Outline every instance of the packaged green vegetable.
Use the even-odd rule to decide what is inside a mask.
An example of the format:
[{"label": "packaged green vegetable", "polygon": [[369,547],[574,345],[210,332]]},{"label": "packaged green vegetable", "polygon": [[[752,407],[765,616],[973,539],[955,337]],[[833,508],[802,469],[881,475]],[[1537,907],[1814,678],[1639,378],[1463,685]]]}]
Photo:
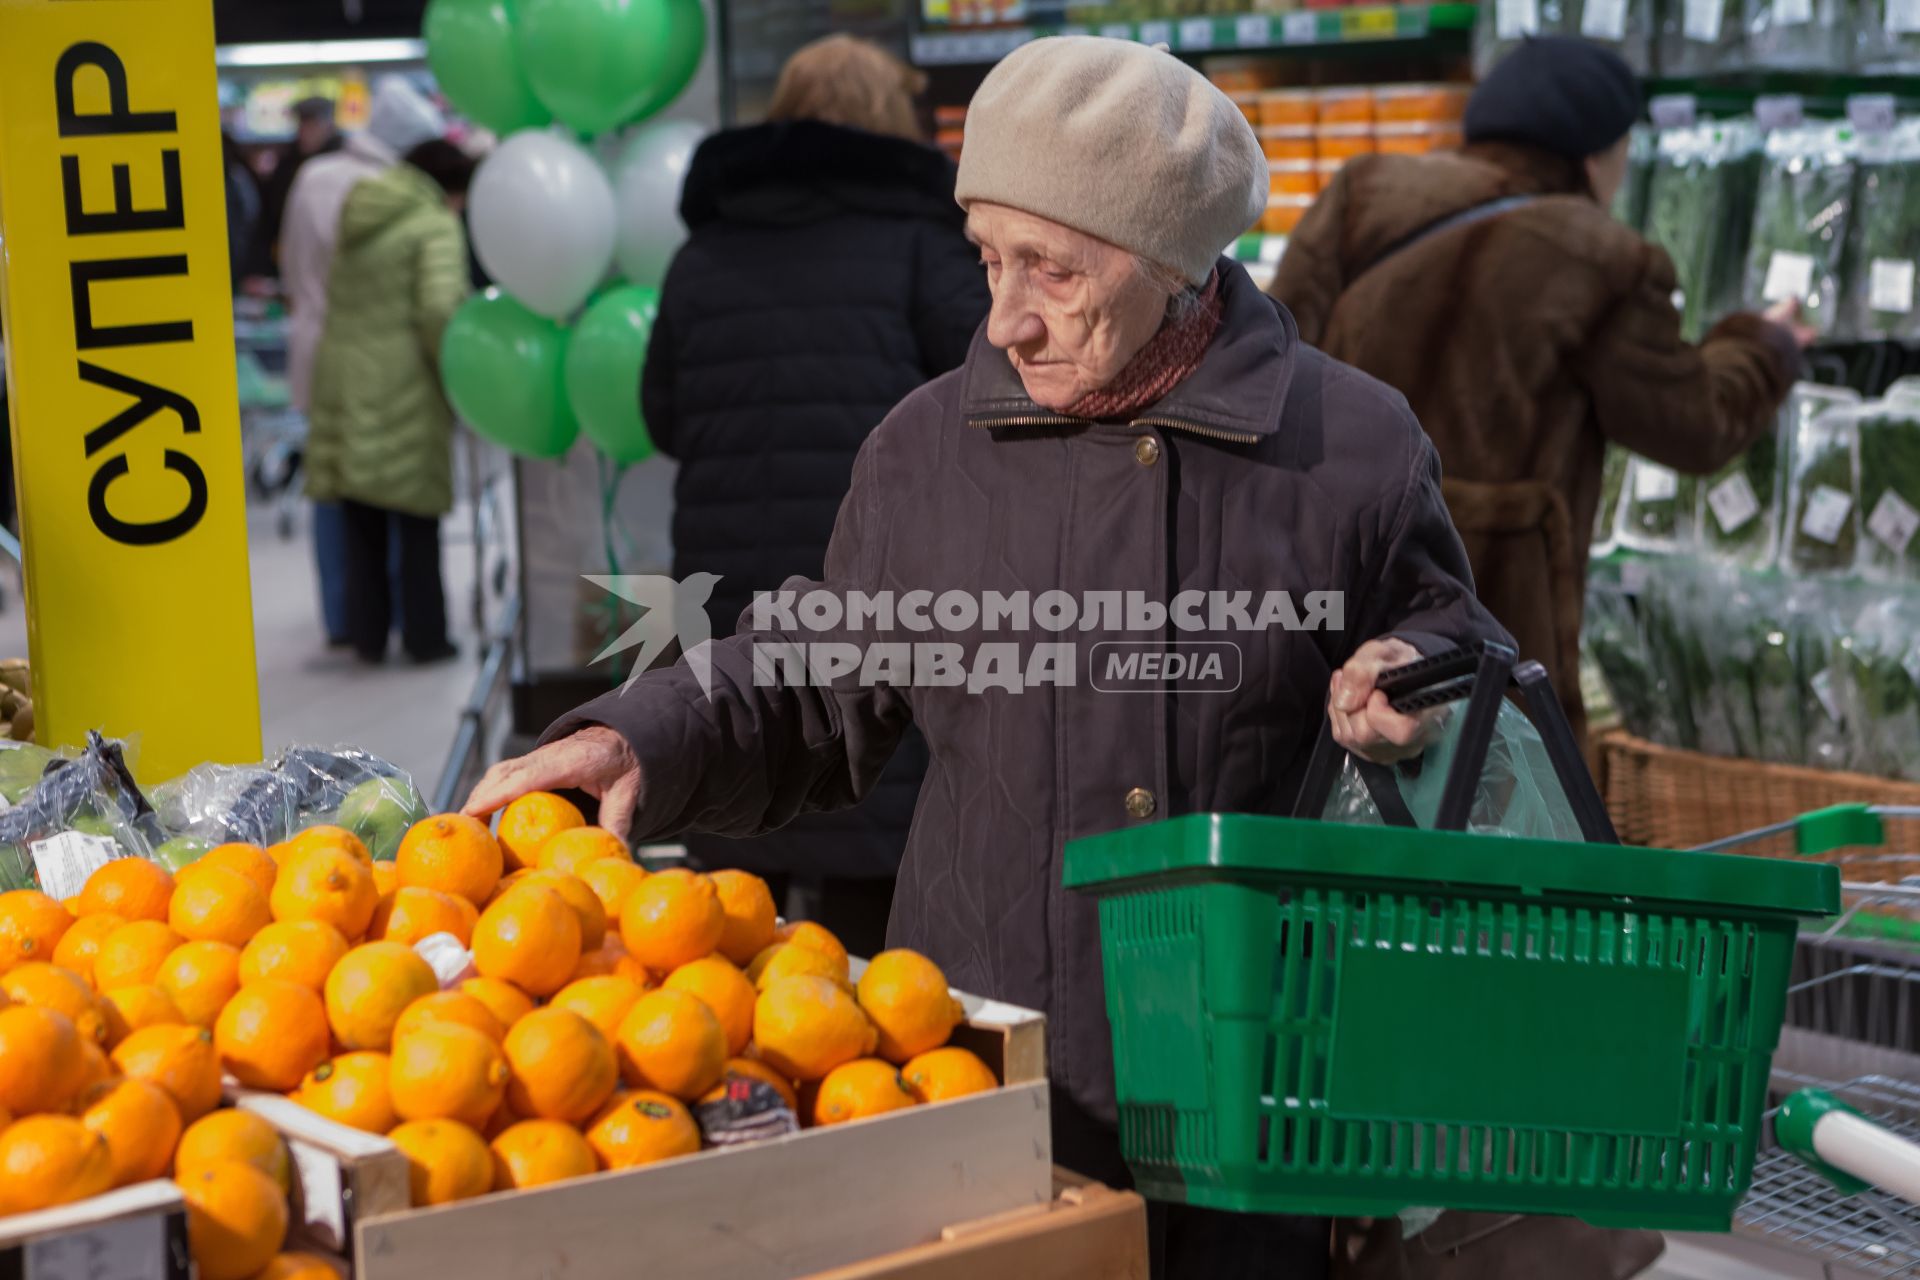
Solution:
[{"label": "packaged green vegetable", "polygon": [[1748,590],[1754,612],[1736,623],[1745,627],[1754,650],[1751,684],[1756,721],[1757,742],[1753,754],[1761,760],[1798,765],[1806,761],[1804,689],[1800,655],[1805,641],[1796,634],[1787,595],[1779,579],[1757,577]]},{"label": "packaged green vegetable", "polygon": [[1880,74],[1920,74],[1920,8],[1910,0],[1858,0],[1855,17],[1857,69]]},{"label": "packaged green vegetable", "polygon": [[1861,135],[1858,174],[1858,195],[1848,254],[1848,280],[1843,299],[1844,333],[1861,339],[1920,339],[1920,288],[1916,288],[1916,271],[1920,269],[1920,116],[1901,120],[1890,132]]},{"label": "packaged green vegetable", "polygon": [[1863,535],[1860,543],[1859,566],[1863,574],[1882,580],[1920,583],[1920,487],[1920,388],[1897,383],[1883,400],[1867,404],[1858,411],[1857,424],[1861,490],[1860,507]]},{"label": "packaged green vegetable", "polygon": [[1853,39],[1851,0],[1746,0],[1746,58],[1750,66],[1769,69],[1827,71],[1846,66]]},{"label": "packaged green vegetable", "polygon": [[1620,498],[1619,543],[1638,550],[1671,554],[1687,549],[1694,541],[1698,482],[1694,477],[1681,475],[1673,469],[1635,456],[1629,460]]},{"label": "packaged green vegetable", "polygon": [[1760,169],[1760,134],[1752,120],[1737,119],[1663,130],[1658,134],[1644,233],[1668,252],[1674,264],[1678,289],[1675,302],[1682,314],[1682,331],[1691,340],[1697,340],[1709,325],[1739,305],[1752,226],[1751,212]]},{"label": "packaged green vegetable", "polygon": [[1655,29],[1655,16],[1653,0],[1565,0],[1569,27],[1564,33],[1610,49],[1621,57],[1632,69],[1643,75],[1650,73]]},{"label": "packaged green vegetable", "polygon": [[1658,712],[1651,656],[1631,599],[1618,583],[1597,572],[1589,580],[1583,629],[1583,646],[1594,660],[1628,732],[1657,741],[1668,741],[1658,736]]},{"label": "packaged green vegetable", "polygon": [[1844,715],[1849,745],[1847,767],[1877,775],[1912,779],[1920,776],[1920,606],[1920,599],[1907,592],[1892,592],[1871,600],[1859,611],[1844,642],[1837,648],[1846,678],[1841,683]]},{"label": "packaged green vegetable", "polygon": [[1657,57],[1663,76],[1686,77],[1740,69],[1745,62],[1745,0],[1670,0],[1663,8]]},{"label": "packaged green vegetable", "polygon": [[1645,227],[1656,152],[1654,132],[1646,126],[1635,126],[1630,135],[1627,173],[1615,198],[1612,212],[1624,223],[1637,229]]},{"label": "packaged green vegetable", "polygon": [[1746,267],[1745,306],[1756,311],[1788,299],[1801,303],[1803,322],[1823,335],[1836,330],[1848,226],[1853,208],[1858,145],[1851,125],[1824,123],[1776,131],[1768,136]]},{"label": "packaged green vegetable", "polygon": [[1599,500],[1596,508],[1589,555],[1596,557],[1610,554],[1617,542],[1616,527],[1622,489],[1629,466],[1630,455],[1623,447],[1609,443],[1604,454]]},{"label": "packaged green vegetable", "polygon": [[1853,406],[1835,405],[1797,421],[1790,451],[1792,469],[1788,498],[1784,564],[1789,571],[1802,574],[1848,573],[1853,569],[1859,537],[1860,476],[1857,425]]},{"label": "packaged green vegetable", "polygon": [[1779,467],[1781,427],[1776,426],[1734,461],[1698,484],[1700,506],[1696,519],[1702,548],[1719,562],[1760,569],[1771,563],[1777,551],[1780,500],[1783,485]]}]

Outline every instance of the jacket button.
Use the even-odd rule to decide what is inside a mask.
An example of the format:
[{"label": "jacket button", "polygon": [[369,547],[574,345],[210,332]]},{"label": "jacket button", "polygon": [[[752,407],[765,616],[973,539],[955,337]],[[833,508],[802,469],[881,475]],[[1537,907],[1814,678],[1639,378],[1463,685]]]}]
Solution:
[{"label": "jacket button", "polygon": [[1142,436],[1135,442],[1134,451],[1137,462],[1144,466],[1152,466],[1160,456],[1161,448],[1157,440],[1150,436]]},{"label": "jacket button", "polygon": [[1125,810],[1130,817],[1137,819],[1149,818],[1154,812],[1156,803],[1153,794],[1144,788],[1135,787],[1127,792],[1124,801]]}]

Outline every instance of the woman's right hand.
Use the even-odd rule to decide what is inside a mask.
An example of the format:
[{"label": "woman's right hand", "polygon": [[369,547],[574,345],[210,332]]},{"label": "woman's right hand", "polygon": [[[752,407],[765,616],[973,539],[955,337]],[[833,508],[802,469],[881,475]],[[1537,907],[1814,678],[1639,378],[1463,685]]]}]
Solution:
[{"label": "woman's right hand", "polygon": [[482,820],[525,793],[542,790],[578,789],[599,800],[598,825],[626,841],[641,785],[640,764],[623,736],[605,726],[589,726],[521,757],[502,761],[491,767],[476,786],[462,812]]},{"label": "woman's right hand", "polygon": [[1802,321],[1803,308],[1799,297],[1788,297],[1767,308],[1762,314],[1765,319],[1787,330],[1802,350],[1808,348],[1818,337],[1816,330]]}]

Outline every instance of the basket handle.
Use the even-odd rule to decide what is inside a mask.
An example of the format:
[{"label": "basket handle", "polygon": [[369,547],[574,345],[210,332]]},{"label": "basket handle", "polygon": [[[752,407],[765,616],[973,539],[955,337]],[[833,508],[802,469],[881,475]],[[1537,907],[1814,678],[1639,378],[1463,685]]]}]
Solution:
[{"label": "basket handle", "polygon": [[1826,1178],[1843,1194],[1856,1195],[1874,1186],[1912,1203],[1920,1204],[1920,1146],[1875,1123],[1824,1089],[1807,1088],[1795,1093],[1784,1101],[1774,1119],[1775,1136],[1780,1146]]}]

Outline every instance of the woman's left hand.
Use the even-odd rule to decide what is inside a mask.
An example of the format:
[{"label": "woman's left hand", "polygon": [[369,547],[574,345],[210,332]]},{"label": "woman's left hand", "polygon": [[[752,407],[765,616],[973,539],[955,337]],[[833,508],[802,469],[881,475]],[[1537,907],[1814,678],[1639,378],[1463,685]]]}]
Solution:
[{"label": "woman's left hand", "polygon": [[1374,687],[1379,674],[1418,660],[1422,655],[1406,641],[1391,638],[1372,640],[1362,645],[1342,668],[1332,674],[1327,707],[1335,740],[1348,751],[1379,764],[1393,764],[1419,755],[1436,738],[1444,721],[1444,708],[1432,708],[1409,716],[1393,711],[1385,694]]}]

